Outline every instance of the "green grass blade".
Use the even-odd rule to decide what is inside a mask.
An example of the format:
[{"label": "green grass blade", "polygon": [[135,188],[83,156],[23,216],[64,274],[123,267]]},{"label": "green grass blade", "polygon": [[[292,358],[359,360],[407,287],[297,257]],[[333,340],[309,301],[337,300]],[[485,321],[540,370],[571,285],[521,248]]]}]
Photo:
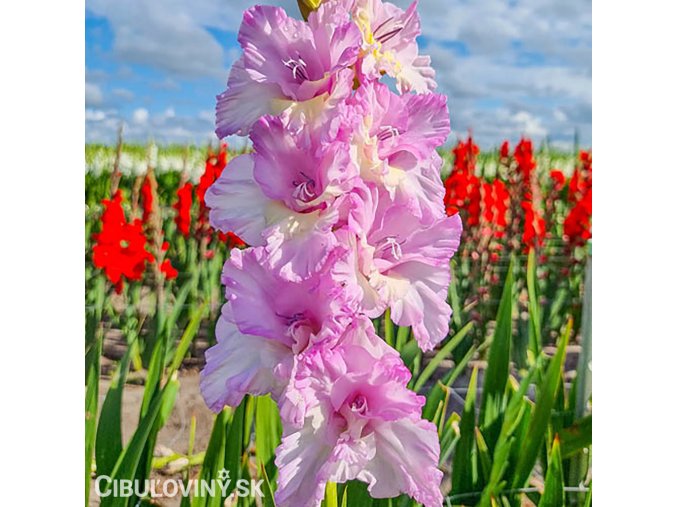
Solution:
[{"label": "green grass blade", "polygon": [[324,503],[325,507],[338,507],[338,495],[337,486],[335,482],[327,482],[325,493],[325,499]]},{"label": "green grass blade", "polygon": [[477,474],[477,466],[475,448],[475,440],[474,429],[476,424],[475,413],[475,405],[478,371],[476,367],[472,373],[467,393],[463,414],[460,423],[460,439],[457,445],[453,461],[452,476],[452,496],[475,491],[478,479]]},{"label": "green grass blade", "polygon": [[180,366],[199,328],[203,316],[207,307],[207,303],[203,303],[199,308],[194,311],[188,324],[180,340],[175,352],[169,371],[168,376],[171,376]]},{"label": "green grass blade", "polygon": [[527,279],[528,299],[529,321],[529,348],[532,355],[532,362],[539,356],[541,350],[542,340],[541,309],[539,301],[539,295],[537,281],[537,269],[535,257],[535,251],[533,247],[529,250],[527,265]]},{"label": "green grass blade", "polygon": [[[156,394],[149,406],[147,412],[135,432],[131,440],[119,457],[111,476],[112,480],[131,480],[135,477],[143,451],[154,427],[162,406],[164,390]],[[102,507],[120,507],[125,506],[128,499],[121,497],[114,497],[111,495],[102,499],[101,503]]]},{"label": "green grass blade", "polygon": [[560,434],[560,441],[562,458],[565,459],[571,458],[592,444],[592,414],[574,422],[571,426],[564,428]]},{"label": "green grass blade", "polygon": [[454,349],[458,346],[473,327],[473,323],[469,322],[454,335],[437,353],[421,373],[415,382],[413,390],[419,392],[426,382],[432,375],[442,361],[452,353]]},{"label": "green grass blade", "polygon": [[555,435],[549,459],[548,468],[545,480],[544,491],[539,503],[539,507],[563,507],[565,502],[565,496],[562,463],[562,457],[560,451],[560,445],[559,438]]},{"label": "green grass blade", "polygon": [[91,478],[92,461],[94,452],[96,436],[96,426],[98,406],[98,391],[100,372],[100,364],[101,340],[97,340],[92,349],[92,359],[87,378],[85,398],[85,501],[88,506]]},{"label": "green grass blade", "polygon": [[259,461],[259,473],[263,481],[262,491],[264,495],[263,500],[263,507],[276,507],[273,488],[265,467]]},{"label": "green grass blade", "polygon": [[505,407],[505,391],[509,373],[510,354],[512,335],[513,285],[513,270],[514,260],[511,260],[506,277],[496,319],[496,327],[490,349],[488,363],[484,378],[480,416],[480,425],[490,452],[492,454],[501,428],[503,411]]},{"label": "green grass blade", "polygon": [[387,308],[383,319],[384,325],[384,338],[386,342],[389,346],[393,347],[395,346],[394,335],[394,326],[391,317],[391,313],[390,308]]},{"label": "green grass blade", "polygon": [[224,468],[230,472],[231,482],[226,491],[226,497],[234,488],[237,480],[241,478],[241,465],[247,448],[248,442],[244,442],[245,428],[245,422],[247,414],[247,406],[251,401],[251,397],[247,395],[236,409],[228,426],[226,438],[227,444],[225,452]]},{"label": "green grass blade", "polygon": [[[200,475],[200,480],[208,483],[219,479],[219,473],[224,466],[224,461],[226,441],[226,428],[228,417],[228,412],[224,409],[216,416],[205,455]],[[220,488],[216,488],[211,497],[202,494],[193,498],[192,507],[201,507],[222,505],[223,503]]]},{"label": "green grass blade", "polygon": [[280,443],[282,428],[277,404],[269,396],[255,398],[256,407],[255,416],[255,424],[256,456],[260,466],[264,467],[270,476],[274,478],[274,474],[276,471],[274,464],[275,450]]},{"label": "green grass blade", "polygon": [[426,397],[427,399],[423,411],[423,417],[431,421],[440,402],[446,395],[445,391],[451,386],[465,369],[467,365],[474,355],[477,350],[477,346],[472,346],[461,360],[445,377],[442,381],[437,383],[431,390]]},{"label": "green grass blade", "polygon": [[406,326],[399,326],[397,330],[396,337],[396,342],[395,347],[398,352],[401,352],[406,344],[409,338],[410,331],[410,327]]},{"label": "green grass blade", "polygon": [[566,349],[571,332],[571,321],[569,321],[566,332],[560,340],[556,354],[550,361],[545,376],[543,377],[524,445],[520,455],[512,485],[513,489],[523,487],[527,482],[530,474],[536,462],[540,448],[543,444],[557,393],[561,383],[563,365],[566,354]]},{"label": "green grass blade", "polygon": [[111,380],[110,386],[102,406],[99,423],[97,430],[96,451],[97,475],[103,475],[110,476],[123,449],[122,434],[122,400],[123,392],[132,354],[132,346],[128,346],[115,374]]}]

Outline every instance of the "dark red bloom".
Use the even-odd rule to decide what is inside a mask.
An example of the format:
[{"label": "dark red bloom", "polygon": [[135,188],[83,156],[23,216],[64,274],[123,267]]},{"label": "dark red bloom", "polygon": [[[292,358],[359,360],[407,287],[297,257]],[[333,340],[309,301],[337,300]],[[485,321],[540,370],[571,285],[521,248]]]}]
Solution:
[{"label": "dark red bloom", "polygon": [[188,237],[190,233],[191,219],[191,213],[193,198],[193,184],[187,181],[177,192],[177,201],[173,206],[177,213],[174,219],[178,230],[184,237]]},{"label": "dark red bloom", "polygon": [[102,269],[107,277],[115,286],[117,291],[121,291],[124,278],[131,280],[140,280],[145,272],[146,262],[154,262],[154,256],[146,250],[146,239],[141,220],[137,219],[130,223],[126,221],[121,203],[122,199],[121,193],[118,189],[112,200],[104,199],[102,203],[105,209],[101,218],[102,225],[99,233],[92,236],[96,243],[93,247],[93,263],[97,268]]}]

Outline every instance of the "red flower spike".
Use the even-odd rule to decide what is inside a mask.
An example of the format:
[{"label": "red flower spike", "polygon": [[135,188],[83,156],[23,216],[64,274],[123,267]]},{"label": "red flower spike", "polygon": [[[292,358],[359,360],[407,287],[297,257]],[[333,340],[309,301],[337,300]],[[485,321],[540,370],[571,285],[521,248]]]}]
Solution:
[{"label": "red flower spike", "polygon": [[118,292],[122,290],[123,279],[132,280],[140,280],[144,274],[146,263],[155,261],[153,255],[145,249],[146,239],[143,229],[141,220],[135,220],[129,224],[125,219],[121,203],[122,199],[121,193],[118,189],[112,200],[103,200],[104,211],[101,218],[102,225],[100,233],[92,235],[95,242],[93,249],[93,265],[102,270]]}]

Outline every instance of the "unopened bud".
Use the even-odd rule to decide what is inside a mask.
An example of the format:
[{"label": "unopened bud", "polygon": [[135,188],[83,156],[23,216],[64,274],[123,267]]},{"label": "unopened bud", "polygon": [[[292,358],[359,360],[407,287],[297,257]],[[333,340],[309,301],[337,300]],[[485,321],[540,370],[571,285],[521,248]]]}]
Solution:
[{"label": "unopened bud", "polygon": [[312,11],[317,10],[321,4],[323,0],[297,0],[300,10],[305,20],[307,20],[309,15]]}]

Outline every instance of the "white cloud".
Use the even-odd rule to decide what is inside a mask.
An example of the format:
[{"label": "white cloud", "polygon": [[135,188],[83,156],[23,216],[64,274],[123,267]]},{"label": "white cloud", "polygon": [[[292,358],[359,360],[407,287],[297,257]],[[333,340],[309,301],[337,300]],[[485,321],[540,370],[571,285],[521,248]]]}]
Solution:
[{"label": "white cloud", "polygon": [[134,123],[139,125],[143,125],[147,123],[149,118],[149,113],[147,109],[143,108],[136,108],[133,113],[132,119]]},{"label": "white cloud", "polygon": [[184,78],[211,76],[225,79],[227,74],[224,68],[224,51],[222,47],[199,21],[194,16],[190,2],[173,0],[160,3],[154,0],[121,0],[114,2],[106,0],[89,0],[87,7],[97,14],[105,17],[110,21],[115,35],[113,50],[117,58],[126,63],[147,65]]},{"label": "white cloud", "polygon": [[135,98],[135,94],[131,91],[127,89],[123,88],[117,88],[112,90],[112,94],[116,97],[124,101],[129,102],[131,101]]},{"label": "white cloud", "polygon": [[103,94],[101,88],[97,85],[86,81],[85,86],[85,102],[86,106],[100,106],[103,102]]},{"label": "white cloud", "polygon": [[105,120],[107,116],[103,110],[89,109],[89,108],[85,110],[85,118],[86,122],[99,122]]}]

